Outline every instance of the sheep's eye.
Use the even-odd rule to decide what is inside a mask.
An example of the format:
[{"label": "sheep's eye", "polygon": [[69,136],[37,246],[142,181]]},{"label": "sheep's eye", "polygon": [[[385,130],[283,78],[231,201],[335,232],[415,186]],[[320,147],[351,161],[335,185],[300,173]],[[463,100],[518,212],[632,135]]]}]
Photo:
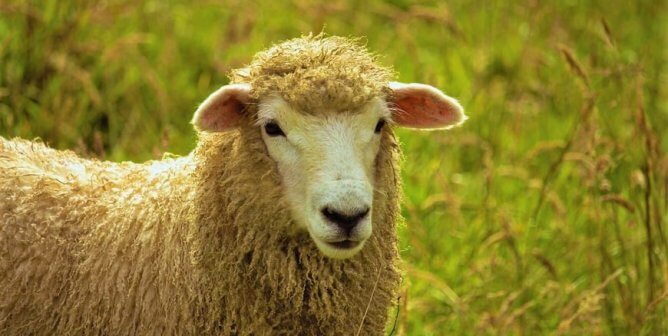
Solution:
[{"label": "sheep's eye", "polygon": [[386,124],[386,120],[384,119],[380,119],[377,123],[375,127],[374,133],[380,133],[380,132],[385,124]]},{"label": "sheep's eye", "polygon": [[272,137],[279,136],[285,136],[285,134],[283,131],[277,123],[272,121],[273,122],[266,123],[264,127],[267,134]]}]

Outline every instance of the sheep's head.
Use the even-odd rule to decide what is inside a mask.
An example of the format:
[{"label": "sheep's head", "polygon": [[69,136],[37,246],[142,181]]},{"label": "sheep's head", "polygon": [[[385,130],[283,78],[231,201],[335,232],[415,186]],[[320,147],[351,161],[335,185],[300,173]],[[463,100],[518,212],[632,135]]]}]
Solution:
[{"label": "sheep's head", "polygon": [[200,131],[219,132],[234,128],[245,122],[253,122],[261,134],[269,155],[276,163],[281,176],[285,196],[297,225],[308,232],[319,249],[327,256],[342,259],[351,257],[361,250],[365,242],[372,234],[372,216],[375,166],[382,139],[381,134],[393,125],[422,129],[445,129],[462,123],[466,118],[460,105],[437,89],[427,85],[390,82],[391,72],[377,64],[375,58],[356,42],[337,37],[309,36],[285,42],[257,55],[249,67],[233,72],[232,79],[236,84],[227,85],[212,94],[196,111],[193,122]]}]

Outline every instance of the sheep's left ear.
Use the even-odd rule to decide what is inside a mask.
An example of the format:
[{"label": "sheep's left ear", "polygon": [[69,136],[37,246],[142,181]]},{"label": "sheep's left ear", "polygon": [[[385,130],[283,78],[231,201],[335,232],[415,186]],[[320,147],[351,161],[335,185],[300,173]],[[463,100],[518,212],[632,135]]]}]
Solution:
[{"label": "sheep's left ear", "polygon": [[238,126],[241,122],[243,113],[250,98],[250,85],[246,84],[230,84],[222,87],[213,93],[199,106],[194,115],[192,123],[199,131],[218,132],[229,130]]},{"label": "sheep's left ear", "polygon": [[446,95],[438,89],[428,85],[416,83],[412,83],[408,84],[396,82],[392,82],[388,85],[393,92],[393,98],[389,103],[393,110],[392,118],[394,122],[401,126],[420,129],[447,129],[462,124],[467,118],[461,105],[453,98]]}]

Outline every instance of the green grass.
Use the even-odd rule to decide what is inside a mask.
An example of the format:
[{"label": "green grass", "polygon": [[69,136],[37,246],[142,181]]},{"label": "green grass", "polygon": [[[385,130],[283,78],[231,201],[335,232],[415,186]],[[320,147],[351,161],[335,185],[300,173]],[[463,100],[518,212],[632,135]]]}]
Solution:
[{"label": "green grass", "polygon": [[275,42],[312,31],[366,37],[370,49],[384,56],[383,62],[396,68],[402,81],[430,83],[459,98],[470,118],[464,127],[448,132],[399,131],[404,150],[405,224],[400,230],[401,248],[406,270],[395,324],[400,335],[538,335],[543,334],[668,335],[668,136],[668,3],[660,1],[456,1],[331,1],[321,4],[304,0],[255,2],[241,1],[112,1],[8,0],[0,3],[0,135],[42,138],[56,148],[72,148],[85,155],[114,160],[143,160],[161,156],[164,151],[184,154],[193,148],[195,138],[189,122],[196,104],[227,80],[224,73],[249,61],[253,54]]}]

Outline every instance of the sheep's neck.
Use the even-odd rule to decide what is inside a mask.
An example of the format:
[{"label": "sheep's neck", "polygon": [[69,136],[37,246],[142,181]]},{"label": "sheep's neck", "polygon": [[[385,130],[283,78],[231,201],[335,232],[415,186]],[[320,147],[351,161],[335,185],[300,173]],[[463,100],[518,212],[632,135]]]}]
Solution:
[{"label": "sheep's neck", "polygon": [[[397,148],[390,134],[384,139],[386,143],[378,157],[379,165],[387,169],[377,171],[377,179],[385,186],[378,188],[374,205],[385,210],[374,213],[374,233],[362,251],[351,259],[340,261],[326,258],[318,250],[305,232],[292,233],[290,215],[281,198],[281,192],[273,161],[268,157],[258,134],[241,132],[223,136],[210,136],[200,139],[201,144],[196,153],[202,159],[198,163],[194,204],[195,212],[190,234],[193,260],[201,272],[200,300],[208,306],[207,329],[219,329],[224,333],[231,333],[237,326],[258,323],[258,315],[267,318],[266,324],[287,332],[298,330],[310,322],[319,328],[331,323],[332,329],[346,325],[358,325],[369,300],[373,301],[365,323],[373,333],[381,330],[398,281],[398,273],[394,265],[398,258],[395,229],[397,174],[395,167]],[[374,298],[368,297],[373,290]]]}]

